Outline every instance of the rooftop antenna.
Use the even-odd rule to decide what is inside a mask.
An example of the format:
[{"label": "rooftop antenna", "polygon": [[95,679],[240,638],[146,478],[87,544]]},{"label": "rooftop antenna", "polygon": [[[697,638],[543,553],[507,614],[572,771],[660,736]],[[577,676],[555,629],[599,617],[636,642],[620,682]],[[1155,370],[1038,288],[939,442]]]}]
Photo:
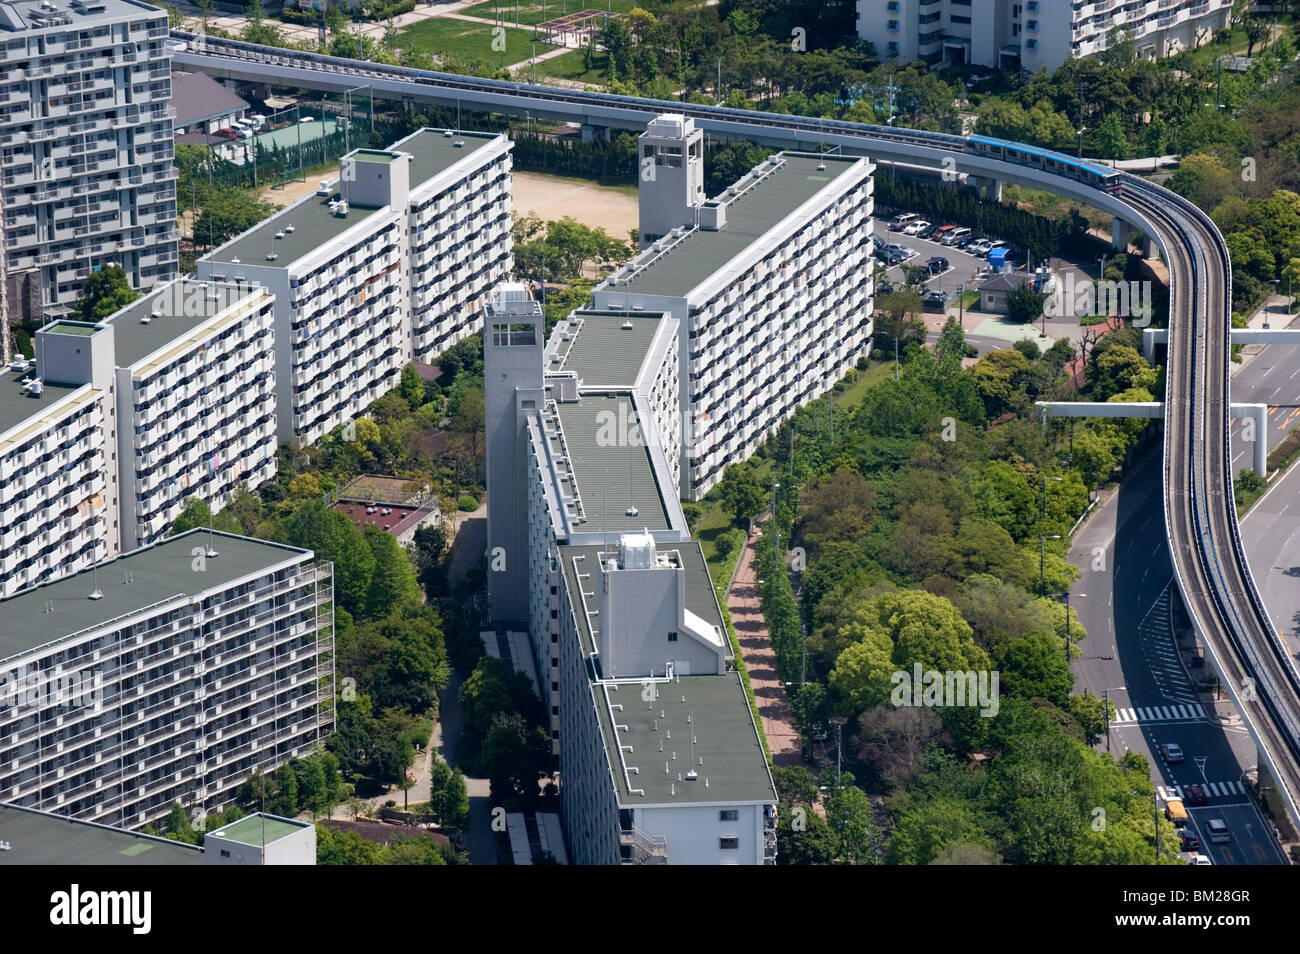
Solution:
[{"label": "rooftop antenna", "polygon": [[89,594],[88,598],[92,600],[97,600],[102,598],[103,594],[98,584],[98,560],[93,561],[94,587],[93,591]]},{"label": "rooftop antenna", "polygon": [[[694,728],[692,728],[691,743],[691,767],[685,775],[686,780],[694,780],[699,776],[694,767],[696,762],[695,751],[696,737],[694,733]],[[688,717],[688,722],[693,723],[693,712]]]},{"label": "rooftop antenna", "polygon": [[637,516],[639,512],[633,501],[633,494],[634,482],[633,471],[634,467],[633,458],[630,454],[629,459],[629,504],[625,512],[627,516],[632,517]]}]

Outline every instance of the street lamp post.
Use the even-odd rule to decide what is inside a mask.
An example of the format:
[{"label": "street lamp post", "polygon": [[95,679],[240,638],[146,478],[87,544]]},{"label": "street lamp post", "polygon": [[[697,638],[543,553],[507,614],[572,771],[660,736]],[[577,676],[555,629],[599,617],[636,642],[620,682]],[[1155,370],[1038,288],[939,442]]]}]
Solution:
[{"label": "street lamp post", "polygon": [[964,330],[964,283],[959,283],[958,287],[959,309],[959,321],[960,327]]}]

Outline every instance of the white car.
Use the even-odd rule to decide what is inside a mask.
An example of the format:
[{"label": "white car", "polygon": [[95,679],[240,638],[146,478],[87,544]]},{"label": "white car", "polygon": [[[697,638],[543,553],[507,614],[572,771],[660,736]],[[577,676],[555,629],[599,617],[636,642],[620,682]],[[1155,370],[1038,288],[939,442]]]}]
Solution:
[{"label": "white car", "polygon": [[1191,864],[1195,866],[1209,866],[1213,864],[1212,860],[1207,855],[1196,853],[1191,856]]},{"label": "white car", "polygon": [[300,123],[308,123],[315,122],[315,118],[310,116],[306,116],[301,118]]},{"label": "white car", "polygon": [[920,220],[907,225],[903,230],[903,234],[914,236],[923,234],[929,231],[932,226],[930,222],[924,220]]},{"label": "white car", "polygon": [[978,256],[982,256],[986,254],[991,247],[991,243],[987,240],[982,239],[974,242],[967,246],[964,251],[971,255]]}]

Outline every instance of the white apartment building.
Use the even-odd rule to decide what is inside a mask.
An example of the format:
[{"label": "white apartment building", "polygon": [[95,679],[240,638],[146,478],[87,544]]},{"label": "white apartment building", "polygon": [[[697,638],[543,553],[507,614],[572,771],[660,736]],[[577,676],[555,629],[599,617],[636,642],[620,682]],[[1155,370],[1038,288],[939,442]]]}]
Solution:
[{"label": "white apartment building", "polygon": [[526,618],[560,771],[565,829],[574,863],[767,863],[775,859],[775,791],[739,675],[728,667],[735,660],[700,547],[690,540],[667,448],[680,432],[678,321],[662,312],[579,310],[557,325],[543,347],[544,315],[521,286],[506,286],[488,301],[485,311],[485,372],[487,409],[489,596],[493,620],[514,623]]},{"label": "white apartment building", "polygon": [[482,329],[481,301],[485,294],[508,275],[513,267],[511,170],[510,141],[505,138],[425,129],[394,144],[391,149],[411,154],[411,185],[408,216],[411,358],[428,364],[464,338]]},{"label": "white apartment building", "polygon": [[11,316],[65,315],[91,270],[107,264],[121,264],[134,288],[146,288],[176,277],[178,264],[173,133],[167,15],[162,9],[134,0],[11,0],[0,4],[0,165]]},{"label": "white apartment building", "polygon": [[361,415],[373,401],[397,384],[402,366],[412,358],[427,361],[482,325],[477,299],[512,268],[509,204],[509,143],[501,136],[422,130],[390,150],[357,150],[340,160],[340,181],[274,215],[198,261],[200,278],[265,286],[275,297],[275,370],[279,440],[310,443]]},{"label": "white apartment building", "polygon": [[1112,30],[1123,28],[1132,34],[1141,57],[1158,58],[1203,44],[1228,23],[1232,0],[1101,0],[1092,3],[1073,0],[857,0],[858,35],[874,45],[880,59],[935,64],[968,64],[1032,72],[1055,69],[1068,59],[1092,56],[1106,50]]},{"label": "white apartment building", "polygon": [[116,356],[116,396],[119,425],[118,474],[121,552],[160,540],[169,530],[188,498],[198,494],[214,512],[221,510],[239,484],[253,490],[275,476],[277,451],[274,366],[270,345],[273,340],[274,298],[264,289],[179,280],[111,315],[103,324],[113,330]]},{"label": "white apartment building", "polygon": [[0,375],[0,525],[0,597],[84,568],[116,551],[110,531],[117,515],[110,508],[110,477],[115,471],[115,444],[108,439],[112,400],[107,387],[86,383],[71,385],[36,383],[32,371],[6,371]]},{"label": "white apartment building", "polygon": [[223,533],[194,530],[0,602],[0,802],[133,829],[162,817],[177,800],[194,815],[224,807],[255,768],[269,773],[289,759],[309,753],[333,726],[333,660],[332,565],[315,561],[312,552]]},{"label": "white apartment building", "polygon": [[178,280],[97,323],[55,320],[36,333],[36,360],[0,377],[0,504],[0,597],[160,539],[169,529],[187,499],[196,493],[217,511],[240,482],[252,489],[274,476],[276,447],[273,368],[263,349],[270,343],[273,300],[265,290]]},{"label": "white apartment building", "polygon": [[[664,236],[642,230],[650,246],[593,290],[595,308],[610,311],[647,311],[670,315],[678,321],[680,406],[684,424],[680,444],[680,495],[698,501],[721,477],[726,465],[746,458],[797,409],[830,389],[868,350],[872,331],[871,218],[873,207],[872,164],[864,158],[784,152],[771,157],[713,200],[701,201],[689,175],[640,177],[642,203],[677,210],[677,216],[658,215],[656,229],[677,222]],[[663,157],[691,164],[700,161],[691,144],[699,136],[690,120],[670,115],[653,122],[650,161]],[[665,130],[674,125],[682,131],[675,146]]]}]

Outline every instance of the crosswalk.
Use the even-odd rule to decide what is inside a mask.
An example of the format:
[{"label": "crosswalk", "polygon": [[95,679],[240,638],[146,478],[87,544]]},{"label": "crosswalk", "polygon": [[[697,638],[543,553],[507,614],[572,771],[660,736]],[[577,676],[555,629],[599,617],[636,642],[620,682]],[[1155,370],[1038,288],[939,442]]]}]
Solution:
[{"label": "crosswalk", "polygon": [[1111,726],[1115,725],[1197,720],[1204,720],[1206,716],[1204,707],[1199,703],[1156,706],[1122,707],[1115,706],[1115,715],[1111,721]]},{"label": "crosswalk", "polygon": [[[1246,788],[1238,781],[1203,783],[1202,787],[1209,798],[1217,798],[1246,795]],[[1158,791],[1162,800],[1179,799],[1184,799],[1183,786],[1175,786],[1171,787],[1159,786]]]}]

